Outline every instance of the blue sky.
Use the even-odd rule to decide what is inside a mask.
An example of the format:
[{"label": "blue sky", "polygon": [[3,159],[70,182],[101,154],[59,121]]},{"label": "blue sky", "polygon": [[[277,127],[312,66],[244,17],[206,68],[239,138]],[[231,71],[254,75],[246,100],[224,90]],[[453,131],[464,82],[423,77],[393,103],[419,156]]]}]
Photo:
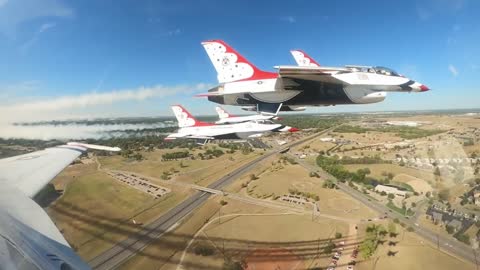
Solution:
[{"label": "blue sky", "polygon": [[[182,103],[196,114],[214,114],[214,104],[202,99],[192,98],[193,93],[204,92],[216,83],[216,73],[199,42],[210,39],[223,39],[262,69],[271,70],[274,65],[295,63],[288,50],[296,48],[305,50],[321,64],[331,66],[350,64],[387,66],[429,86],[433,91],[417,94],[391,93],[383,103],[371,105],[337,106],[333,108],[319,108],[308,110],[314,112],[392,110],[409,110],[480,107],[479,81],[480,69],[480,20],[478,16],[480,1],[466,0],[372,1],[126,1],[0,0],[0,60],[0,106],[15,111],[21,111],[24,117],[82,117],[171,115],[168,105]],[[3,113],[2,118],[17,117],[18,113]]]}]

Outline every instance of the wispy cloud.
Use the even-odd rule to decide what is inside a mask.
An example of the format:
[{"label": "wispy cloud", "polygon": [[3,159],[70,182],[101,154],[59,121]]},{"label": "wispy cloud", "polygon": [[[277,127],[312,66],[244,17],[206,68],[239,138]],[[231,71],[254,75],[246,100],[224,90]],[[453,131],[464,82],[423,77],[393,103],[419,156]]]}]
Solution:
[{"label": "wispy cloud", "polygon": [[296,18],[293,16],[285,16],[280,18],[282,19],[280,20],[290,23],[294,23],[296,22]]},{"label": "wispy cloud", "polygon": [[459,11],[464,9],[467,5],[468,1],[466,0],[426,0],[422,1],[416,1],[416,13],[419,19],[425,21],[439,14],[453,14]]},{"label": "wispy cloud", "polygon": [[451,74],[455,77],[457,77],[459,75],[459,71],[457,69],[454,65],[450,64],[448,67],[449,70]]},{"label": "wispy cloud", "polygon": [[167,36],[177,36],[181,34],[182,34],[182,30],[180,28],[176,28],[176,29],[168,31],[167,34]]},{"label": "wispy cloud", "polygon": [[54,23],[43,23],[34,34],[31,39],[26,42],[22,45],[20,47],[20,51],[24,54],[38,41],[41,35],[50,29],[56,26],[56,24]]},{"label": "wispy cloud", "polygon": [[[1,33],[10,38],[14,38],[17,28],[24,23],[39,18],[49,17],[66,18],[70,18],[74,16],[74,11],[58,0],[17,0],[11,1],[0,0],[0,33]],[[45,31],[53,25],[46,24],[39,30]]]},{"label": "wispy cloud", "polygon": [[95,92],[74,96],[66,96],[19,103],[8,106],[4,106],[0,108],[0,122],[10,122],[21,121],[26,119],[35,120],[47,116],[52,116],[52,113],[57,119],[61,112],[82,108],[93,107],[103,105],[109,105],[114,103],[130,101],[142,101],[151,98],[159,98],[171,96],[178,94],[191,94],[200,91],[204,91],[212,86],[208,84],[200,83],[192,85],[166,86],[158,85],[150,87],[139,87],[135,89],[125,89],[99,93]]}]

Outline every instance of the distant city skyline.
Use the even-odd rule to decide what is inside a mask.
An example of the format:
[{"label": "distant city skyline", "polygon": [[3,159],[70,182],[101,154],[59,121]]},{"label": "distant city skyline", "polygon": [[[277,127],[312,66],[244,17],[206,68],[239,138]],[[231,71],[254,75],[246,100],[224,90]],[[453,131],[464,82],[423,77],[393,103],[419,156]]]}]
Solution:
[{"label": "distant city skyline", "polygon": [[[349,64],[386,66],[428,85],[433,91],[418,94],[390,93],[384,102],[375,104],[309,108],[306,113],[325,113],[472,108],[480,107],[479,81],[480,65],[480,21],[477,16],[480,5],[479,1],[457,0],[436,1],[432,0],[403,1],[393,4],[383,1],[361,1],[311,2],[269,1],[255,2],[255,9],[241,1],[220,2],[216,1],[118,1],[114,3],[94,1],[71,2],[60,0],[2,0],[0,4],[0,103],[0,122],[78,118],[146,116],[171,116],[170,105],[181,103],[195,115],[213,115],[215,104],[192,96],[216,86],[216,73],[199,42],[210,39],[223,39],[260,68],[271,71],[274,65],[295,64],[289,53],[289,49],[304,49],[322,65],[339,66]],[[237,107],[225,107],[234,113],[244,113]]]}]

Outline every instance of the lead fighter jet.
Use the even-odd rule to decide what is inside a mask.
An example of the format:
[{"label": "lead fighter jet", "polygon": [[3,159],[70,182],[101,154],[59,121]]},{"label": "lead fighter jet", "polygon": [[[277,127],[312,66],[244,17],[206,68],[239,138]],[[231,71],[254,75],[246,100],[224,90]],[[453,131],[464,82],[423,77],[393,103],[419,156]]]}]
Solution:
[{"label": "lead fighter jet", "polygon": [[310,61],[309,65],[295,66],[275,66],[276,72],[263,71],[259,69],[222,40],[204,41],[202,44],[217,72],[218,86],[199,96],[206,96],[211,101],[219,104],[247,106],[256,106],[259,112],[275,112],[282,103],[282,110],[291,110],[303,106],[323,106],[345,104],[364,104],[380,102],[384,100],[387,92],[423,92],[429,90],[427,86],[398,74],[394,71],[385,67],[359,66],[330,67],[320,66]]},{"label": "lead fighter jet", "polygon": [[93,149],[111,151],[121,151],[118,147],[109,147],[71,142],[67,144],[8,158],[0,159],[0,269],[43,269],[48,270],[57,269],[61,270],[68,269],[91,269],[72,249],[48,215],[32,198],[59,173],[74,160],[88,149]]},{"label": "lead fighter jet", "polygon": [[274,123],[269,120],[254,120],[245,122],[229,124],[216,124],[203,122],[196,119],[184,108],[180,105],[175,105],[171,107],[178,122],[179,130],[175,133],[168,135],[164,140],[172,140],[180,138],[203,140],[204,145],[208,140],[221,139],[244,139],[262,137],[265,133],[274,132],[297,132],[299,129]]}]

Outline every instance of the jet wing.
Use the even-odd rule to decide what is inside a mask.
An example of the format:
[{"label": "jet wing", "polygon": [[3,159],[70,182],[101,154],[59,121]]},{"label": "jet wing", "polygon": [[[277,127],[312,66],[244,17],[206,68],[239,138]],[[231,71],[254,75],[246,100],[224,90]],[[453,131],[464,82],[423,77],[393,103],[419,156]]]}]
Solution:
[{"label": "jet wing", "polygon": [[191,135],[187,135],[186,138],[193,139],[208,140],[215,139],[215,137],[211,136],[203,136]]},{"label": "jet wing", "polygon": [[39,151],[0,160],[0,260],[4,269],[91,269],[88,265],[73,251],[54,223],[40,206],[31,199],[36,194],[61,171],[89,148],[93,149],[113,151],[120,151],[118,147],[109,147],[78,143],[67,143],[69,144],[54,147]]},{"label": "jet wing", "polygon": [[73,161],[89,148],[94,149],[112,151],[119,151],[119,147],[108,147],[93,145],[78,143],[69,143],[65,145],[62,145],[26,154],[3,159],[0,159],[0,182],[6,183],[22,192],[27,196],[31,198],[35,195],[59,173]]},{"label": "jet wing", "polygon": [[345,82],[338,79],[332,76],[333,75],[345,73],[350,73],[351,71],[346,68],[332,67],[328,67],[320,66],[322,67],[310,66],[276,66],[278,73],[281,78],[294,80],[297,79],[304,80],[321,81],[330,83],[334,83],[345,84]]}]

